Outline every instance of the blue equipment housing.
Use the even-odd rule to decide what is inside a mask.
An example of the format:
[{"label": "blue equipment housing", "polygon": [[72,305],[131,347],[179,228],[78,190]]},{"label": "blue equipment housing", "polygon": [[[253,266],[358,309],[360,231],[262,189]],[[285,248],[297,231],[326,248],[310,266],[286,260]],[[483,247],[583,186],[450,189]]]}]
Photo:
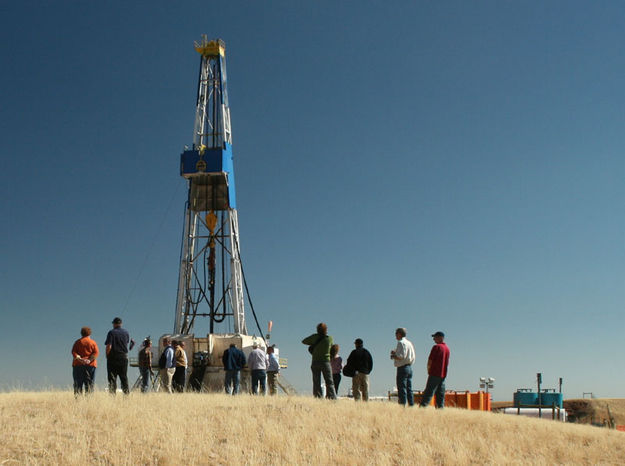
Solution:
[{"label": "blue equipment housing", "polygon": [[202,151],[197,148],[186,150],[181,154],[180,165],[181,176],[190,180],[189,200],[191,208],[199,211],[236,209],[236,200],[232,148],[231,144],[224,142],[224,148],[206,148]]}]

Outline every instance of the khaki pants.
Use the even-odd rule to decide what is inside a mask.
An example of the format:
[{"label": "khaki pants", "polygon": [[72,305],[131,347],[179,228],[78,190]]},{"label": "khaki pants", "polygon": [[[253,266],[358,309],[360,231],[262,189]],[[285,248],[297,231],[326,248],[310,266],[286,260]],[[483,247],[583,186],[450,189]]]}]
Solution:
[{"label": "khaki pants", "polygon": [[269,390],[269,394],[272,395],[276,395],[277,391],[276,385],[278,376],[279,376],[279,373],[275,371],[268,371],[267,374],[267,379]]},{"label": "khaki pants", "polygon": [[369,383],[369,374],[357,373],[352,377],[352,390],[354,398],[357,401],[361,399],[364,401],[368,401]]},{"label": "khaki pants", "polygon": [[175,372],[175,367],[173,368],[160,369],[161,383],[161,388],[169,393],[173,392],[172,388],[172,384],[173,376]]}]

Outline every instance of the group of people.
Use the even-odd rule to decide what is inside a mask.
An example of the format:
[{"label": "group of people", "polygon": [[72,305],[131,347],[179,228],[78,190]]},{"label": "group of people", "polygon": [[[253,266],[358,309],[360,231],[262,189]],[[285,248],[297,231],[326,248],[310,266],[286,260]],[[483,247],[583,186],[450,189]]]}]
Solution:
[{"label": "group of people", "polygon": [[[129,394],[129,388],[127,375],[128,359],[128,351],[133,349],[135,343],[126,330],[122,328],[122,319],[117,317],[112,320],[113,329],[108,332],[105,342],[107,365],[107,376],[110,393],[117,393],[117,378],[119,378],[122,390],[125,394]],[[84,326],[81,330],[81,338],[75,341],[71,352],[73,357],[72,364],[73,371],[74,391],[76,395],[83,393],[89,393],[93,391],[99,351],[97,343],[91,337],[91,329]]]},{"label": "group of people", "polygon": [[[339,345],[334,343],[325,323],[319,323],[314,334],[303,339],[302,343],[307,345],[312,357],[311,367],[314,397],[323,398],[321,378],[325,381],[325,397],[336,400],[340,383],[343,375],[352,378],[352,392],[355,400],[369,401],[369,376],[373,369],[373,359],[360,337],[354,340],[355,348],[351,352],[345,365],[339,354]],[[276,395],[280,365],[273,346],[268,346],[266,352],[255,341],[248,357],[233,343],[223,352],[222,361],[225,373],[224,386],[226,393],[235,395],[240,392],[241,371],[245,366],[251,371],[251,394],[266,394],[268,385],[270,395]],[[116,393],[118,377],[124,394],[129,394],[127,371],[128,365],[128,353],[134,346],[135,342],[123,327],[121,318],[117,317],[112,321],[113,329],[108,332],[105,342],[106,350],[108,388],[111,393]],[[445,334],[439,331],[431,335],[435,343],[430,352],[427,364],[428,377],[419,406],[427,406],[434,396],[436,408],[444,408],[445,387],[450,351],[444,340]],[[74,391],[76,395],[93,391],[99,349],[97,344],[91,337],[91,329],[83,326],[80,339],[76,340],[72,348]],[[188,364],[184,341],[164,337],[164,349],[159,359],[160,378],[163,388],[170,393],[184,391]],[[397,345],[390,355],[396,369],[396,382],[399,404],[413,406],[414,402],[412,387],[412,366],[415,361],[415,346],[406,338],[407,332],[405,328],[396,328],[395,335]],[[141,376],[141,392],[147,392],[153,375],[152,342],[148,336],[143,342],[139,352],[138,364]]]},{"label": "group of people", "polygon": [[[227,393],[236,394],[240,392],[240,372],[245,366],[251,370],[252,394],[265,394],[268,386],[270,395],[277,394],[277,382],[280,369],[279,362],[273,346],[269,346],[266,352],[254,341],[252,350],[248,358],[234,343],[223,353],[222,361],[225,369],[225,389]],[[114,395],[117,391],[117,379],[119,379],[123,393],[128,395],[129,387],[127,374],[128,364],[128,352],[133,349],[135,342],[122,326],[122,319],[117,317],[112,321],[113,329],[108,332],[105,343],[106,349],[108,389]],[[88,393],[93,391],[99,351],[97,343],[91,338],[91,328],[84,326],[81,330],[81,338],[75,341],[72,347],[72,370],[75,394]],[[162,388],[169,393],[184,391],[187,376],[188,360],[184,341],[163,337],[164,348],[159,358],[158,364]],[[155,377],[151,339],[147,337],[143,342],[138,353],[138,364],[141,380],[141,393],[149,392],[151,380]]]},{"label": "group of people", "polygon": [[313,396],[320,398],[324,396],[321,384],[322,376],[325,384],[326,398],[331,399],[336,399],[342,375],[352,377],[352,392],[355,400],[369,401],[369,375],[373,369],[373,359],[368,350],[364,348],[362,339],[358,338],[354,341],[355,349],[350,353],[345,366],[339,354],[339,345],[333,343],[333,339],[328,333],[328,329],[326,323],[319,323],[317,327],[317,332],[303,339],[302,343],[308,345],[308,349],[312,356],[312,362],[311,367],[313,383]]},{"label": "group of people", "polygon": [[[440,409],[444,408],[445,390],[445,382],[450,356],[450,350],[444,341],[445,333],[438,331],[431,335],[435,343],[430,352],[427,363],[428,378],[421,398],[420,407],[429,406],[433,396],[435,396],[435,406]],[[414,345],[406,338],[407,332],[405,328],[398,328],[394,334],[398,342],[396,349],[391,351],[391,357],[397,370],[396,380],[399,404],[413,406],[414,402],[412,387],[412,365],[415,360],[415,354]]]},{"label": "group of people", "polygon": [[[183,392],[185,387],[188,364],[188,360],[185,348],[187,344],[182,340],[173,340],[166,336],[163,340],[164,348],[158,363],[163,389],[169,393],[178,392]],[[152,360],[152,344],[150,339],[146,338],[139,352],[139,358],[138,363],[141,376],[141,391],[144,393],[148,391],[151,378],[155,375],[152,369],[153,365]]]},{"label": "group of people", "polygon": [[[339,355],[339,345],[334,343],[325,323],[319,323],[317,327],[317,332],[303,339],[301,343],[308,345],[308,349],[312,356],[311,366],[313,387],[313,395],[319,398],[324,397],[320,379],[323,377],[325,385],[325,396],[329,399],[336,399],[342,375],[352,378],[352,393],[355,400],[368,401],[369,383],[369,375],[373,368],[372,356],[363,346],[363,339],[357,338],[354,342],[355,348],[350,354],[345,365]],[[450,351],[444,340],[444,332],[438,331],[431,335],[435,343],[430,352],[427,364],[428,379],[420,403],[422,407],[429,405],[434,396],[436,408],[444,408],[445,384],[450,355]],[[414,346],[406,337],[407,333],[406,328],[396,328],[395,335],[397,345],[390,355],[396,369],[396,382],[399,404],[414,406],[414,397],[412,388],[413,364],[416,358]]]},{"label": "group of people", "polygon": [[268,346],[266,353],[255,340],[252,346],[252,350],[246,360],[245,355],[241,349],[237,348],[235,343],[231,343],[228,349],[225,350],[222,356],[222,361],[225,373],[224,383],[225,393],[235,395],[240,392],[240,373],[243,368],[247,366],[250,370],[251,374],[251,390],[254,395],[265,395],[268,387],[270,395],[277,395],[277,386],[280,369],[279,361],[275,354],[275,350],[274,346]]}]

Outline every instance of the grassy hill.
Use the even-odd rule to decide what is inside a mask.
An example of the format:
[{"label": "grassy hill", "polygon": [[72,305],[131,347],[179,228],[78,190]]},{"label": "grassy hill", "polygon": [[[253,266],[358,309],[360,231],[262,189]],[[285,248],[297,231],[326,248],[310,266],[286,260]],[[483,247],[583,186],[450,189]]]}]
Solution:
[{"label": "grassy hill", "polygon": [[564,401],[564,406],[568,412],[573,414],[576,422],[592,424],[602,424],[607,421],[612,417],[614,420],[615,424],[625,425],[625,399],[573,399]]},{"label": "grassy hill", "polygon": [[389,402],[356,403],[351,400],[328,401],[302,397],[234,397],[218,394],[135,394],[113,397],[101,392],[85,398],[76,399],[68,392],[22,393],[0,393],[0,411],[4,426],[0,435],[0,464],[191,464],[462,464],[599,464],[625,464],[625,433],[588,426],[448,408],[444,410],[405,408]]}]

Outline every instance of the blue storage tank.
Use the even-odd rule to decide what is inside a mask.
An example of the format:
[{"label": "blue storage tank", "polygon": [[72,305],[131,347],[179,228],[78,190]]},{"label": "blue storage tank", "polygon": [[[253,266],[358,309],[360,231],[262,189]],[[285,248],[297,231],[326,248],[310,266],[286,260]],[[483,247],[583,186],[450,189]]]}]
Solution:
[{"label": "blue storage tank", "polygon": [[550,407],[554,406],[561,408],[563,407],[563,397],[562,393],[549,392],[541,393],[541,406]]},{"label": "blue storage tank", "polygon": [[513,397],[514,407],[525,406],[529,405],[534,406],[538,404],[538,392],[532,392],[528,390],[519,389],[514,393]]}]

